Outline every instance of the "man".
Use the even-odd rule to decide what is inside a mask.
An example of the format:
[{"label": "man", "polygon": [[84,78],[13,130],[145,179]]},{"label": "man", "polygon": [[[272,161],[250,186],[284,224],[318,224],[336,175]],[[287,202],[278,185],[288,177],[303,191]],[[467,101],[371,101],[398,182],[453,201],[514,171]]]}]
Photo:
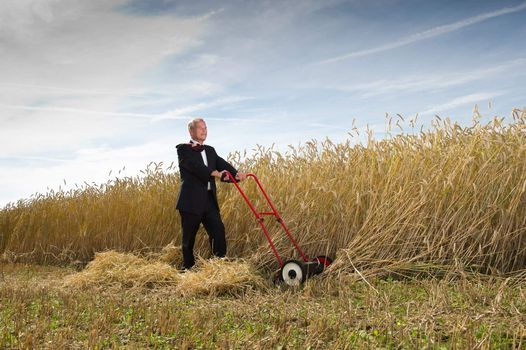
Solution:
[{"label": "man", "polygon": [[195,263],[193,251],[196,234],[202,222],[208,234],[212,252],[215,256],[222,257],[226,256],[226,249],[225,228],[221,218],[217,199],[215,179],[221,177],[225,171],[229,171],[238,181],[246,180],[246,174],[237,172],[235,168],[218,155],[213,147],[204,144],[207,136],[207,127],[205,121],[199,117],[188,122],[188,129],[191,139],[189,143],[177,145],[177,149],[181,181],[180,191],[178,195],[176,207],[179,211],[181,217],[182,231],[183,269],[190,269]]}]

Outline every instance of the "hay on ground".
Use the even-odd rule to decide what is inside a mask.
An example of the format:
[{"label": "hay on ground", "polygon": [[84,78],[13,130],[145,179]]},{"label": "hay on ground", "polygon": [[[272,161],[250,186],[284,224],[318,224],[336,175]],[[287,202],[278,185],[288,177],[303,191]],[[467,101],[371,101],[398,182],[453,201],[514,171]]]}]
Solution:
[{"label": "hay on ground", "polygon": [[204,295],[239,295],[248,290],[263,287],[264,283],[262,278],[256,274],[254,268],[244,260],[233,260],[221,259],[199,260],[197,265],[192,270],[182,273],[165,262],[159,261],[152,261],[132,254],[128,254],[111,251],[96,253],[94,260],[89,263],[85,270],[65,277],[64,286],[76,289],[92,288],[105,289],[131,289],[160,288],[167,287],[177,295],[185,296]]},{"label": "hay on ground", "polygon": [[172,284],[177,283],[179,273],[169,265],[165,263],[157,261],[153,262],[132,254],[128,254],[111,251],[96,253],[94,260],[89,263],[85,270],[70,276],[67,276],[64,282],[66,286],[80,288],[93,287],[112,288],[142,288],[146,287],[150,288],[162,284]]},{"label": "hay on ground", "polygon": [[258,276],[253,267],[245,261],[241,259],[231,260],[214,258],[207,260],[199,260],[195,269],[180,275],[180,278],[175,288],[177,293],[183,296],[196,295],[236,295],[241,294],[250,289],[262,288],[264,284],[262,277]]},{"label": "hay on ground", "polygon": [[157,259],[162,262],[169,264],[173,266],[182,266],[183,260],[182,250],[181,246],[176,246],[172,241],[162,249]]}]

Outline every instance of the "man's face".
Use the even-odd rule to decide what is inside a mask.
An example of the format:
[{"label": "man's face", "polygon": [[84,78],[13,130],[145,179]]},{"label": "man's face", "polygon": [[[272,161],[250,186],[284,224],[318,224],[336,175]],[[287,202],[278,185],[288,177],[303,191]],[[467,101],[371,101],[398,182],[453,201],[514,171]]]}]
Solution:
[{"label": "man's face", "polygon": [[207,134],[207,127],[205,122],[201,121],[195,124],[194,128],[190,130],[190,134],[192,138],[200,143],[202,143],[206,140]]}]

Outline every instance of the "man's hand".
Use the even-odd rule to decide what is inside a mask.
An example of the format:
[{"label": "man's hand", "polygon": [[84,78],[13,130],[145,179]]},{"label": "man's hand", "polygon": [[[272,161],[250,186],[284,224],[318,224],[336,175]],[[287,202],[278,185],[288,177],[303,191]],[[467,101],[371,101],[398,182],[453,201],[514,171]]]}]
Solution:
[{"label": "man's hand", "polygon": [[[222,178],[223,174],[225,174],[225,177],[226,180],[230,180],[229,179],[225,173],[227,171],[225,170],[224,170],[220,172],[216,170],[215,170],[211,172],[211,176],[216,177],[220,179]],[[235,177],[235,180],[239,182],[240,182],[246,179],[247,178],[247,174],[245,173],[238,172]]]},{"label": "man's hand", "polygon": [[227,170],[224,170],[220,172],[216,170],[214,170],[211,172],[211,176],[216,177],[220,179],[221,179],[221,178],[225,172]]},{"label": "man's hand", "polygon": [[236,180],[240,182],[241,181],[245,180],[247,178],[247,174],[245,173],[238,172],[235,177]]}]

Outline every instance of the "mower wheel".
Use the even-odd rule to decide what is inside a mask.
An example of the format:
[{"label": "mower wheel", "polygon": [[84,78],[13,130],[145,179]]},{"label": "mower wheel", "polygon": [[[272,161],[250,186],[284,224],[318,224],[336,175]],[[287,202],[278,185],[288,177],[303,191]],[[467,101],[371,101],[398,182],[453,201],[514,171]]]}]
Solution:
[{"label": "mower wheel", "polygon": [[303,262],[295,260],[287,260],[283,265],[281,269],[281,278],[287,285],[292,286],[298,286],[306,280],[307,274],[306,266]]}]

